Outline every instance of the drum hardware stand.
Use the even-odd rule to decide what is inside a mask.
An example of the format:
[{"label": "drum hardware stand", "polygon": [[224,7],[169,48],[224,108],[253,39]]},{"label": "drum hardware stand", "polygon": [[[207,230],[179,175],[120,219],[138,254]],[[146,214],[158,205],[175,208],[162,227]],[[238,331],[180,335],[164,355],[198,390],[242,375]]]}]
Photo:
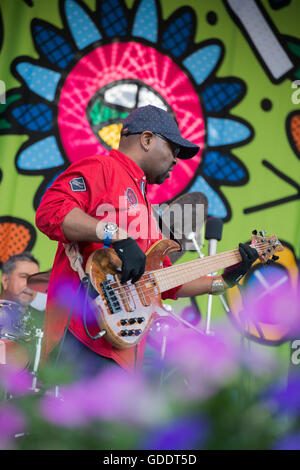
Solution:
[{"label": "drum hardware stand", "polygon": [[[162,308],[160,308],[158,314],[160,318],[169,317],[175,320],[177,324],[181,324],[196,331],[198,334],[203,335],[202,331],[201,331],[193,325],[179,316],[175,314],[173,308],[168,304],[164,304]],[[161,348],[160,353],[160,359],[163,361],[165,358],[166,349],[167,345],[167,332],[171,326],[166,323],[165,327],[166,331],[163,335]],[[200,258],[205,258],[200,248],[196,239],[196,235],[194,232],[190,232],[187,237],[188,239],[192,241]],[[155,323],[158,327],[157,331],[160,331],[161,325],[158,319]],[[162,381],[163,371],[162,373],[161,380],[162,385]]]},{"label": "drum hardware stand", "polygon": [[[212,294],[208,294],[208,298],[207,311],[206,317],[205,334],[208,335],[212,335],[214,334],[212,330],[211,329],[211,320],[212,302],[213,298]],[[205,258],[205,255],[201,252],[201,248],[199,246],[195,237],[195,232],[190,232],[192,233],[189,233],[187,238],[192,241],[199,256],[200,259]],[[220,295],[217,295],[220,299],[227,314],[230,310],[225,298],[223,294],[218,294]],[[217,275],[217,273],[212,273],[208,275],[211,276]],[[210,252],[209,255],[211,254]]]},{"label": "drum hardware stand", "polygon": [[[208,294],[208,299],[207,310],[206,319],[205,334],[208,335],[212,335],[213,333],[210,328],[211,320],[212,297],[212,294]],[[196,235],[194,232],[190,232],[187,237],[190,241],[191,240],[198,254],[201,259],[205,258],[205,255],[202,253],[195,236]],[[216,274],[217,273],[213,273],[208,276],[212,276]]]},{"label": "drum hardware stand", "polygon": [[35,392],[39,392],[40,390],[37,386],[37,378],[38,380],[37,374],[39,366],[41,354],[41,348],[43,335],[44,335],[42,330],[40,329],[36,329],[36,336],[37,340],[36,345],[36,350],[33,368],[32,372],[31,372],[33,376],[32,385],[30,389],[31,390]]},{"label": "drum hardware stand", "polygon": [[[160,322],[160,319],[167,318],[173,319],[177,323],[176,328],[180,324],[192,329],[200,335],[203,336],[203,332],[190,323],[174,313],[173,307],[168,304],[165,304],[161,307],[157,308],[158,319],[153,323],[158,326],[157,330],[158,332],[164,327],[165,332],[163,333],[161,349],[160,350],[160,360],[164,362],[166,352],[167,342],[167,334],[171,327],[174,327],[174,325],[171,325],[164,321]],[[160,378],[160,386],[162,386],[164,378],[164,370],[162,370]],[[184,379],[185,385],[188,386],[186,379]]]}]

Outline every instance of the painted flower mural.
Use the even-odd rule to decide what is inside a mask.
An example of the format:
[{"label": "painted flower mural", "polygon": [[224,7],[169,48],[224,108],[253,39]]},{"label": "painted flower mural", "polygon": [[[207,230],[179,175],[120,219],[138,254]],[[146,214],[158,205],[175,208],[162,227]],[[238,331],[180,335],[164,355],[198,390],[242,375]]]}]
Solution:
[{"label": "painted flower mural", "polygon": [[1,132],[29,134],[29,140],[21,146],[16,157],[16,169],[23,174],[45,176],[35,198],[34,207],[38,205],[43,193],[57,175],[71,163],[89,155],[106,152],[118,145],[122,119],[135,107],[152,104],[162,107],[174,116],[184,137],[200,145],[200,152],[191,160],[181,160],[174,169],[172,177],[159,187],[154,184],[149,191],[150,200],[156,204],[172,200],[183,192],[201,191],[207,196],[209,203],[209,214],[229,220],[231,216],[230,205],[220,189],[221,185],[241,185],[247,182],[248,174],[244,165],[232,154],[231,149],[249,142],[253,135],[252,127],[243,120],[230,114],[230,109],[242,99],[246,91],[245,82],[235,77],[218,78],[216,74],[225,54],[222,42],[212,38],[197,45],[194,41],[196,18],[194,10],[188,6],[177,9],[165,22],[162,18],[159,2],[154,0],[137,0],[131,10],[118,0],[97,1],[95,12],[90,11],[86,5],[78,0],[60,0],[60,12],[63,24],[62,29],[36,18],[32,23],[32,35],[39,58],[18,57],[12,65],[13,73],[21,83],[21,87],[8,93],[8,127]]}]

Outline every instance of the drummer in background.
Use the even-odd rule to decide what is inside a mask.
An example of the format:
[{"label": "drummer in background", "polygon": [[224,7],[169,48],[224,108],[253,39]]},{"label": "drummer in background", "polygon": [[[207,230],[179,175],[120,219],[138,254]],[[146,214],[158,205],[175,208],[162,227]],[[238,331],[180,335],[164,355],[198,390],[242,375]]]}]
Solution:
[{"label": "drummer in background", "polygon": [[0,299],[11,301],[18,304],[23,313],[26,325],[29,329],[36,328],[42,328],[44,319],[44,314],[30,305],[33,301],[36,295],[36,293],[27,286],[27,280],[30,276],[39,272],[39,263],[30,252],[24,252],[20,254],[14,255],[5,262],[2,267],[1,290]]}]

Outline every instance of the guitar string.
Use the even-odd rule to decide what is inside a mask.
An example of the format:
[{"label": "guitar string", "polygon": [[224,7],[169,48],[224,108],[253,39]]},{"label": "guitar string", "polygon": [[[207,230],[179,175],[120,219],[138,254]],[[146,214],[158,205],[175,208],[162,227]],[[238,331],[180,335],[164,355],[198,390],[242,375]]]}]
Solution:
[{"label": "guitar string", "polygon": [[[140,298],[139,294],[136,290],[132,292],[131,289],[132,284],[127,284],[126,282],[126,286],[120,286],[119,285],[118,283],[110,283],[111,288],[114,285],[118,287],[114,287],[114,292],[120,292],[120,297],[121,295],[128,300],[131,296],[132,299],[136,298]],[[148,279],[152,281],[153,281],[153,273],[155,273],[159,276],[161,274],[165,276],[165,271],[168,269],[173,267],[174,266],[170,266],[170,267],[153,271],[151,271],[147,272],[147,276],[144,276],[142,280],[134,284],[140,284],[144,285],[144,284]],[[175,276],[174,279],[176,282],[175,286],[178,285],[177,282],[176,275],[181,274],[182,274],[182,271],[186,272],[186,262],[181,268],[179,264],[176,268],[180,268],[180,274],[177,269],[176,271],[177,271]],[[150,292],[154,293],[154,289],[158,287],[155,285],[143,290],[142,293],[146,295]],[[157,279],[159,285],[160,284],[170,281],[171,280],[165,279]],[[212,266],[211,266],[212,272],[223,268],[219,268]],[[191,266],[191,270],[195,271],[195,267],[198,271],[199,266],[193,265],[195,266]],[[129,296],[125,291],[126,287],[130,290]],[[225,256],[224,255],[224,254],[225,253],[221,254],[224,261]],[[207,261],[212,258],[210,257],[209,257],[205,260]],[[231,251],[236,251],[236,254],[238,254],[238,250],[233,250]],[[164,290],[167,290],[171,288],[172,287],[167,287],[169,288]],[[228,255],[226,255],[226,259],[228,259]],[[199,259],[195,260],[192,261],[199,261]],[[215,262],[219,260],[217,259],[216,258]],[[204,277],[207,274],[203,274]],[[110,302],[114,303],[114,301]]]},{"label": "guitar string", "polygon": [[[116,282],[111,283],[109,286],[117,285],[117,287],[113,288],[114,292],[119,292],[121,300],[123,303],[125,298],[129,304],[136,299],[141,299],[139,294],[135,289],[132,293],[132,286],[139,284],[144,285],[147,279],[153,281],[153,274],[161,274],[165,275],[165,271],[170,268],[172,268],[175,266],[171,266],[166,268],[153,271],[147,271],[147,276],[143,277],[142,280],[134,284],[126,284],[125,286],[121,286]],[[143,295],[150,295],[156,293],[154,289],[157,289],[159,294],[160,292],[156,283],[155,285],[141,291]],[[234,252],[239,253],[238,249],[237,249],[226,252],[214,256],[222,256],[223,260],[231,257]],[[180,268],[180,271],[186,271],[186,262],[181,266],[177,264],[176,268]],[[194,265],[190,267],[194,272],[196,267],[198,271],[199,266]],[[168,279],[158,280],[158,283],[168,282]],[[118,303],[119,305],[119,300],[109,301],[113,304]],[[215,268],[211,266],[212,271],[221,269],[223,268]],[[126,291],[126,287],[131,290],[130,291],[129,295]],[[201,259],[207,261],[210,259],[211,263],[211,256],[206,259]],[[190,262],[191,263],[199,261],[199,258]],[[181,274],[177,271],[176,275]],[[262,246],[266,245],[261,243],[260,245]],[[176,282],[177,284],[177,279],[173,278]],[[170,286],[166,291],[171,288]],[[218,259],[214,260],[218,262]],[[224,256],[225,253],[227,254]],[[202,275],[205,276],[205,274]]]},{"label": "guitar string", "polygon": [[[192,269],[197,263],[197,269],[200,260],[204,266],[208,264],[215,264],[220,258],[224,259],[240,253],[238,249],[232,250],[203,258],[202,259],[198,258],[195,260],[191,260],[190,262],[184,263],[181,265],[174,265],[152,271],[146,271],[147,276],[143,275],[142,281],[138,281],[134,284],[139,286],[139,283],[144,284],[148,280],[153,280],[151,275],[156,274],[160,275],[167,276],[167,272],[172,270],[176,268],[176,273],[186,271],[188,264]],[[111,282],[110,286],[118,290],[122,287],[116,282]],[[262,243],[261,246],[265,246]],[[223,268],[218,268],[219,270]]]}]

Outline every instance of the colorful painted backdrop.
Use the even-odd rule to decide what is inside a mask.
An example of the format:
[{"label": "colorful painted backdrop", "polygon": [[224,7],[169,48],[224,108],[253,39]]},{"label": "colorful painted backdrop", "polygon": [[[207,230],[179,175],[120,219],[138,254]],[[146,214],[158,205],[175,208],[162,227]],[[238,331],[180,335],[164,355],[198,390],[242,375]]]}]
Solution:
[{"label": "colorful painted backdrop", "polygon": [[[171,201],[182,193],[198,191],[205,193],[209,203],[208,214],[222,218],[225,222],[222,241],[217,249],[224,251],[249,240],[253,229],[265,229],[270,234],[275,232],[287,248],[281,257],[278,283],[283,276],[292,276],[294,282],[298,275],[297,261],[300,247],[300,41],[299,30],[300,2],[296,0],[50,0],[0,0],[0,261],[4,262],[11,254],[30,249],[40,261],[42,270],[50,269],[57,245],[36,230],[34,223],[35,211],[45,190],[70,163],[82,158],[117,146],[121,120],[135,107],[151,103],[164,108],[176,118],[183,136],[200,145],[201,151],[192,160],[180,161],[173,174],[160,188],[152,186],[150,196],[153,203]],[[180,261],[184,261],[195,255],[187,253]]]}]

